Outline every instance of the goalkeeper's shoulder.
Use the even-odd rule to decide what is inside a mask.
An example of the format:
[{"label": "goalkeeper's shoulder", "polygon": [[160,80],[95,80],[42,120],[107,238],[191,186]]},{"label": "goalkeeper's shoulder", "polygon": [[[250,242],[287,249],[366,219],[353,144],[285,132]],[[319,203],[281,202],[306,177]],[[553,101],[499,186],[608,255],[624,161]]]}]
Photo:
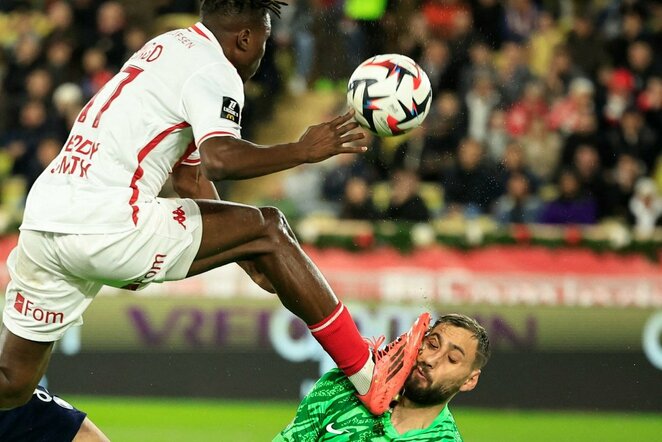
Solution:
[{"label": "goalkeeper's shoulder", "polygon": [[345,374],[338,368],[335,368],[328,371],[323,375],[319,378],[318,382],[325,381],[323,382],[346,383],[350,383],[351,384],[349,380]]},{"label": "goalkeeper's shoulder", "polygon": [[334,368],[323,375],[315,384],[310,394],[324,394],[324,392],[333,391],[334,395],[339,393],[345,390],[353,392],[355,389],[345,374],[339,368]]}]

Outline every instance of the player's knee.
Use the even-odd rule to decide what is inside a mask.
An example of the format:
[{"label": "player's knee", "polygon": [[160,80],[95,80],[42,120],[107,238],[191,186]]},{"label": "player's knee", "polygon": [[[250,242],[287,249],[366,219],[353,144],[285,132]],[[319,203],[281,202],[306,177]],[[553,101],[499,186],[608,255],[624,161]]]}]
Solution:
[{"label": "player's knee", "polygon": [[288,242],[292,240],[286,219],[282,212],[278,208],[272,207],[263,207],[259,209],[262,215],[266,232],[270,239],[277,242],[288,241]]}]

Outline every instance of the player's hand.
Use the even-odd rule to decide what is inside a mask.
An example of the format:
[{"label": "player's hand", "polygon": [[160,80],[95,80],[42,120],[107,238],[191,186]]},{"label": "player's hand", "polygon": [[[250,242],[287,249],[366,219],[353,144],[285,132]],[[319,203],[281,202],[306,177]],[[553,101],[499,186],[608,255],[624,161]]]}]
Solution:
[{"label": "player's hand", "polygon": [[359,126],[357,122],[353,120],[354,111],[352,110],[328,122],[309,127],[299,140],[306,153],[306,162],[310,163],[314,163],[322,161],[336,155],[344,153],[362,153],[366,151],[367,147],[363,145],[356,145],[356,141],[364,139],[364,133],[349,133]]}]

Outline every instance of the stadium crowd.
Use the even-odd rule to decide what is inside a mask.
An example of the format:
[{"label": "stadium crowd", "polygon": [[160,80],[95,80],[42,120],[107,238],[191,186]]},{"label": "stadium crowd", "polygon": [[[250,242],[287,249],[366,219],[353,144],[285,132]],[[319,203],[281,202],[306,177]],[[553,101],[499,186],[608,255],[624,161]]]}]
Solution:
[{"label": "stadium crowd", "polygon": [[[243,122],[245,137],[249,139],[255,127],[270,118],[278,98],[330,86],[342,90],[354,67],[371,54],[400,52],[418,61],[432,82],[434,102],[424,126],[397,142],[371,137],[368,155],[343,157],[322,174],[301,168],[293,173],[290,196],[296,212],[302,215],[323,205],[343,218],[424,221],[456,214],[469,218],[487,215],[501,223],[593,224],[610,218],[648,230],[662,221],[662,0],[561,0],[289,0],[282,19],[276,21],[263,63],[249,91]],[[199,5],[197,0],[163,0],[148,2],[85,0],[1,0],[0,5],[0,178],[3,207],[20,206],[25,191],[59,151],[80,108],[152,35],[163,30],[164,18],[196,15]],[[371,192],[382,183],[388,183],[387,207],[377,208]],[[311,203],[301,191],[316,192],[321,200]],[[291,54],[287,67],[279,61],[281,54]],[[17,179],[26,184],[18,191],[10,184]]]}]

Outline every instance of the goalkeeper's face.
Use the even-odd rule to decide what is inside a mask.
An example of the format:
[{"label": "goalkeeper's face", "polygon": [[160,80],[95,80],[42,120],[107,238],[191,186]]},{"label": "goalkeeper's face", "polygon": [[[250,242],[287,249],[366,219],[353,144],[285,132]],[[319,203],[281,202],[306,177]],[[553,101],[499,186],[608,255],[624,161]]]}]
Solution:
[{"label": "goalkeeper's face", "polygon": [[436,405],[445,403],[460,391],[471,391],[475,386],[481,371],[473,366],[476,360],[477,342],[469,330],[448,324],[441,324],[428,332],[423,341],[418,357],[417,362],[405,384],[404,397],[419,405]]}]

